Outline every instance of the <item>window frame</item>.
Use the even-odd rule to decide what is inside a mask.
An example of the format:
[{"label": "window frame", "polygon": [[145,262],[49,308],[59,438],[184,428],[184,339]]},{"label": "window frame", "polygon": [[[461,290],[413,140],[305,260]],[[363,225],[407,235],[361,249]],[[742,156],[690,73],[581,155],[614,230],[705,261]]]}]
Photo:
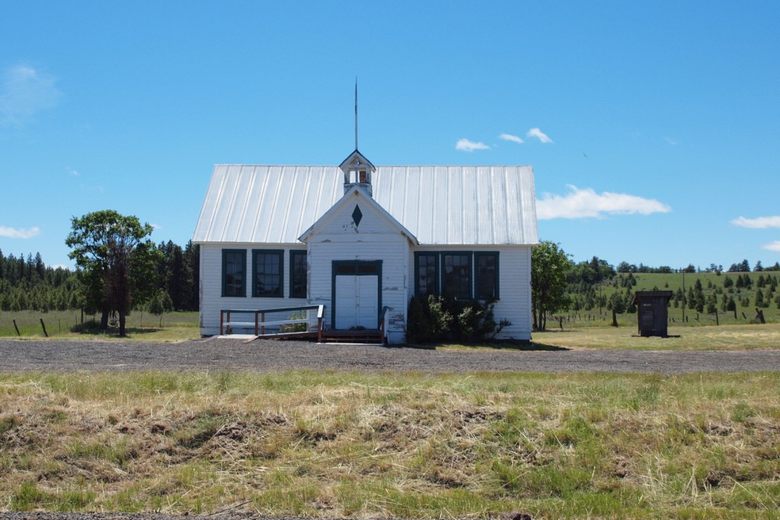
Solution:
[{"label": "window frame", "polygon": [[[483,301],[496,301],[500,300],[500,256],[498,251],[475,251],[473,255],[473,276],[474,290],[473,295],[476,300]],[[479,275],[478,257],[491,257],[495,258],[495,269],[494,292],[493,300],[483,299],[478,295],[478,289],[479,285],[478,281]]]},{"label": "window frame", "polygon": [[422,294],[420,289],[419,282],[420,267],[419,264],[419,258],[426,256],[434,258],[434,291],[430,294],[437,295],[441,294],[440,265],[440,252],[436,251],[419,251],[414,253],[414,295],[419,297],[428,296],[428,294]]},{"label": "window frame", "polygon": [[[280,249],[252,249],[252,298],[284,298],[284,250]],[[260,254],[271,254],[279,256],[279,280],[278,295],[258,294],[256,281],[257,275],[257,259]]]},{"label": "window frame", "polygon": [[[457,300],[464,301],[473,300],[474,294],[474,272],[473,251],[442,251],[440,254],[440,294],[443,296],[452,298]],[[468,266],[467,270],[468,276],[468,296],[462,298],[455,296],[447,295],[446,272],[446,256],[465,256],[468,260]]]},{"label": "window frame", "polygon": [[294,267],[295,257],[303,256],[305,258],[304,262],[307,263],[307,257],[308,251],[300,249],[298,250],[291,249],[289,252],[289,298],[307,299],[308,295],[308,269],[307,264],[305,270],[303,283],[304,287],[304,296],[296,296],[294,293],[294,287],[295,283],[294,279],[295,271]]},{"label": "window frame", "polygon": [[[221,249],[222,270],[221,268],[222,276],[222,297],[246,297],[247,271],[247,260],[246,255],[247,251],[244,249]],[[242,262],[241,263],[243,267],[241,289],[240,294],[227,294],[227,266],[226,257],[230,254],[240,254],[242,258]]]}]

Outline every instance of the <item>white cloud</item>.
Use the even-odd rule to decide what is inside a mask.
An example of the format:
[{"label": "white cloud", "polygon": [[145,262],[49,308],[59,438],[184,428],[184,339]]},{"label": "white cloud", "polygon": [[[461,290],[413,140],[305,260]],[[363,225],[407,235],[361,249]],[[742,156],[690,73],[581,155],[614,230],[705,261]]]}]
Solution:
[{"label": "white cloud", "polygon": [[542,143],[546,144],[554,142],[548,135],[543,132],[538,128],[530,128],[527,133],[526,136],[530,138],[534,138],[538,139]]},{"label": "white cloud", "polygon": [[27,229],[22,229],[4,226],[0,226],[0,237],[7,238],[11,238],[28,239],[38,235],[40,233],[40,229],[38,227],[34,227]]},{"label": "white cloud", "polygon": [[646,215],[654,213],[666,213],[672,210],[669,206],[657,200],[627,194],[607,192],[597,193],[591,188],[580,189],[575,186],[568,185],[569,192],[565,195],[545,194],[537,202],[537,215],[540,220],[558,219],[595,218],[603,218],[608,215],[615,214],[639,214]]},{"label": "white cloud", "polygon": [[520,144],[524,143],[524,140],[520,137],[516,135],[505,133],[503,133],[499,135],[499,139],[506,141],[513,142],[519,144]]},{"label": "white cloud", "polygon": [[15,65],[4,71],[0,85],[0,125],[20,124],[41,111],[56,106],[60,96],[60,92],[55,85],[56,81],[52,76],[27,65]]},{"label": "white cloud", "polygon": [[665,142],[671,146],[676,146],[679,144],[678,141],[670,137],[666,136],[667,137],[664,137]]},{"label": "white cloud", "polygon": [[80,176],[80,172],[72,168],[68,167],[66,167],[66,170],[71,176],[78,177]]},{"label": "white cloud", "polygon": [[475,142],[470,140],[466,138],[460,138],[457,142],[454,149],[461,151],[472,152],[476,150],[485,150],[490,149],[490,146],[482,142]]},{"label": "white cloud", "polygon": [[151,225],[154,231],[156,231],[162,229],[162,226],[154,223],[151,224]]},{"label": "white cloud", "polygon": [[764,249],[777,252],[780,252],[780,240],[776,241],[774,241],[764,245],[763,248]]},{"label": "white cloud", "polygon": [[741,216],[731,221],[732,224],[739,227],[755,229],[780,228],[780,216],[769,216],[753,218],[747,218]]}]

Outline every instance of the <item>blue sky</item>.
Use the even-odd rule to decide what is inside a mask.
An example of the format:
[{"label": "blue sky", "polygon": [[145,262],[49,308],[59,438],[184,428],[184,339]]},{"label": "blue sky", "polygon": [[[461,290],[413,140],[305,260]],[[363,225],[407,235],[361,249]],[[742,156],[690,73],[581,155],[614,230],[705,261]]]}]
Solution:
[{"label": "blue sky", "polygon": [[556,241],[578,261],[596,255],[608,260],[671,266],[727,264],[746,258],[768,264],[780,259],[780,2],[295,2],[5,2],[0,25],[0,248],[5,254],[40,251],[48,263],[70,265],[64,243],[72,216],[109,207],[156,225],[153,239],[185,242],[191,237],[214,163],[338,164],[353,146],[352,96],[355,76],[360,82],[360,149],[376,164],[531,164],[535,169],[541,239]]}]

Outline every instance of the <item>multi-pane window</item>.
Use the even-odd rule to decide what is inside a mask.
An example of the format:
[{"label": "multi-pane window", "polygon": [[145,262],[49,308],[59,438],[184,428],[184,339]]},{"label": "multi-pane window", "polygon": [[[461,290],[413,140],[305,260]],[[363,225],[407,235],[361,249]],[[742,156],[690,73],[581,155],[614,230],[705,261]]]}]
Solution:
[{"label": "multi-pane window", "polygon": [[253,288],[252,295],[255,297],[283,297],[283,258],[284,254],[282,250],[253,250]]},{"label": "multi-pane window", "polygon": [[425,297],[429,295],[438,294],[438,254],[434,252],[419,252],[415,254],[415,295]]},{"label": "multi-pane window", "polygon": [[499,299],[498,286],[498,252],[474,252],[475,274],[475,298],[478,300],[493,301]]},{"label": "multi-pane window", "polygon": [[290,298],[307,298],[307,252],[302,250],[290,250]]},{"label": "multi-pane window", "polygon": [[443,296],[459,299],[471,299],[471,286],[472,282],[471,271],[471,253],[441,253],[443,274],[442,279],[443,283],[442,292]]},{"label": "multi-pane window", "polygon": [[246,296],[246,250],[226,250],[222,250],[222,295],[226,297],[242,297]]}]

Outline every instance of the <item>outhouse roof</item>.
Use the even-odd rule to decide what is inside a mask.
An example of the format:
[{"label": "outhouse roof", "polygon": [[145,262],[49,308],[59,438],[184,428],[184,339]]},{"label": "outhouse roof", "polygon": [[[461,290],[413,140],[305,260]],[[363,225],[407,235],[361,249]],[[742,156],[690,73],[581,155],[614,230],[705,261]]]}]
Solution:
[{"label": "outhouse roof", "polygon": [[[531,166],[378,166],[372,177],[373,198],[422,244],[441,245],[509,245],[534,244],[538,243],[533,173]],[[344,195],[343,172],[335,166],[215,165],[193,238],[196,243],[244,242],[265,243],[297,243],[300,236]]]}]

